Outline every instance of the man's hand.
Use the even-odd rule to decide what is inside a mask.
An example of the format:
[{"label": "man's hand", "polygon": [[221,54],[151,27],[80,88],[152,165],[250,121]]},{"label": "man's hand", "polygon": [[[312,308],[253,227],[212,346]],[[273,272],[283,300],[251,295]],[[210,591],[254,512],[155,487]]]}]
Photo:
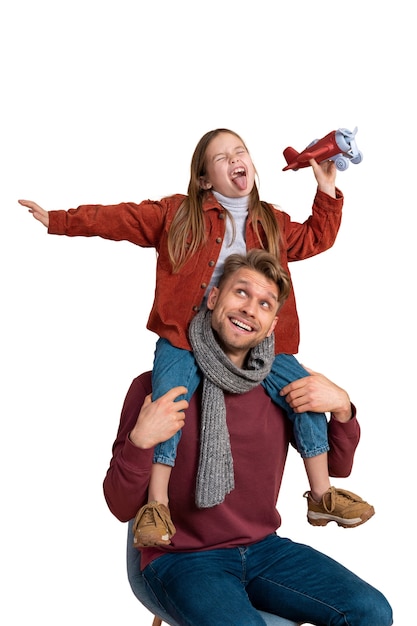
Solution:
[{"label": "man's hand", "polygon": [[336,189],[335,185],[336,179],[336,166],[334,162],[330,160],[326,160],[319,164],[315,159],[311,159],[309,162],[312,167],[318,185],[318,189],[336,199]]},{"label": "man's hand", "polygon": [[172,389],[155,401],[151,401],[151,394],[146,397],[139,414],[136,424],[132,430],[129,437],[134,445],[144,449],[148,449],[170,438],[184,426],[185,418],[185,410],[188,406],[188,402],[185,400],[174,401],[178,396],[185,394],[188,390],[184,387],[180,386]]},{"label": "man's hand", "polygon": [[347,392],[321,374],[304,367],[311,375],[295,381],[287,385],[282,389],[281,393],[296,414],[309,411],[316,412],[331,412],[336,420],[343,422],[349,421],[352,415],[351,403]]},{"label": "man's hand", "polygon": [[48,228],[49,224],[49,216],[48,212],[41,208],[39,205],[32,201],[28,200],[18,200],[19,204],[28,208],[30,213],[32,213],[33,217],[37,220],[41,222],[44,226]]}]

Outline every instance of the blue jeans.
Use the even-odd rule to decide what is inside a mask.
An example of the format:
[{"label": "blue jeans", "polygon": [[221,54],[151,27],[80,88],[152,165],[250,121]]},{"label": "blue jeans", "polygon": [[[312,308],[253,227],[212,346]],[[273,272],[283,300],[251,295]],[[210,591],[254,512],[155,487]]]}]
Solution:
[{"label": "blue jeans", "polygon": [[392,626],[392,610],[386,599],[381,593],[340,564],[310,547],[273,534],[252,545],[190,553],[169,553],[157,558],[144,569],[143,576],[153,595],[174,619],[185,626],[264,626],[265,622],[255,608],[296,621],[333,626]]},{"label": "blue jeans", "polygon": [[[181,626],[174,619],[160,604],[150,589],[143,576],[140,565],[141,559],[141,551],[133,546],[132,536],[133,520],[131,520],[128,525],[126,558],[127,572],[129,583],[134,594],[139,601],[152,613],[159,616],[165,624],[171,624],[174,626]],[[271,626],[298,626],[295,622],[287,620],[279,616],[268,613],[263,611],[259,611],[266,625]]]},{"label": "blue jeans", "polygon": [[[324,413],[307,412],[298,414],[294,412],[286,401],[278,392],[287,384],[310,374],[301,366],[293,355],[280,354],[275,357],[270,374],[262,383],[271,399],[286,412],[293,425],[293,431],[297,449],[303,458],[314,457],[329,450],[327,435],[327,420]],[[182,385],[188,388],[188,394],[178,397],[189,400],[196,390],[201,380],[201,374],[192,352],[174,347],[165,339],[161,338],[157,341],[152,376],[152,396],[155,400],[174,387]],[[174,466],[175,462],[177,446],[181,435],[180,431],[170,439],[155,447],[154,462]]]}]

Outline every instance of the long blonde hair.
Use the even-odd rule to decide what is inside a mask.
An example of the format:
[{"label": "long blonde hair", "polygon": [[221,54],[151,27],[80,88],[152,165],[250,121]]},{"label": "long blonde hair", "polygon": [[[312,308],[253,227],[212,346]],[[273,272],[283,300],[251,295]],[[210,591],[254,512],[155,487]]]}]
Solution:
[{"label": "long blonde hair", "polygon": [[[201,138],[196,147],[192,156],[190,178],[187,196],[179,208],[172,222],[168,235],[168,251],[174,272],[178,272],[185,263],[207,240],[207,235],[202,207],[205,197],[209,192],[201,188],[200,180],[206,173],[206,154],[210,142],[221,133],[228,133],[235,136],[247,149],[241,137],[236,133],[228,129],[220,128],[208,132]],[[265,248],[257,225],[261,222],[266,238],[266,249],[278,259],[280,236],[278,225],[271,207],[265,202],[260,201],[258,189],[255,183],[249,197],[249,214],[252,219],[253,227],[261,248]]]}]

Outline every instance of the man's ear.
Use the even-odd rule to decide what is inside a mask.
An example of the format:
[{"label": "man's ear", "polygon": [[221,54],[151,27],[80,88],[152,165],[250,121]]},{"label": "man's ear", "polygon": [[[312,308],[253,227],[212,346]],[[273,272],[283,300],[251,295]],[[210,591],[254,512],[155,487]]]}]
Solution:
[{"label": "man's ear", "polygon": [[213,310],[217,301],[218,294],[219,290],[217,287],[212,287],[207,299],[207,307],[209,310]]},{"label": "man's ear", "polygon": [[206,177],[200,176],[199,181],[201,189],[206,190],[208,190],[212,188],[212,184],[205,178]]},{"label": "man's ear", "polygon": [[267,337],[271,336],[271,335],[274,331],[275,328],[278,321],[278,316],[276,316],[273,321],[267,335]]}]

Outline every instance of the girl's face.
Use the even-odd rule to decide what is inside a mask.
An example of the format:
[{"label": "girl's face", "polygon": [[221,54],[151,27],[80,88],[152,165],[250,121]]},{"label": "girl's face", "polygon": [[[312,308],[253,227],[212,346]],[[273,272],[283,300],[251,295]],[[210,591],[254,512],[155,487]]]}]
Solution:
[{"label": "girl's face", "polygon": [[205,162],[205,175],[200,178],[200,187],[207,190],[212,189],[227,197],[243,197],[250,194],[254,185],[255,179],[255,168],[248,152],[242,141],[237,137],[230,133],[219,133],[209,144],[206,151]]}]

